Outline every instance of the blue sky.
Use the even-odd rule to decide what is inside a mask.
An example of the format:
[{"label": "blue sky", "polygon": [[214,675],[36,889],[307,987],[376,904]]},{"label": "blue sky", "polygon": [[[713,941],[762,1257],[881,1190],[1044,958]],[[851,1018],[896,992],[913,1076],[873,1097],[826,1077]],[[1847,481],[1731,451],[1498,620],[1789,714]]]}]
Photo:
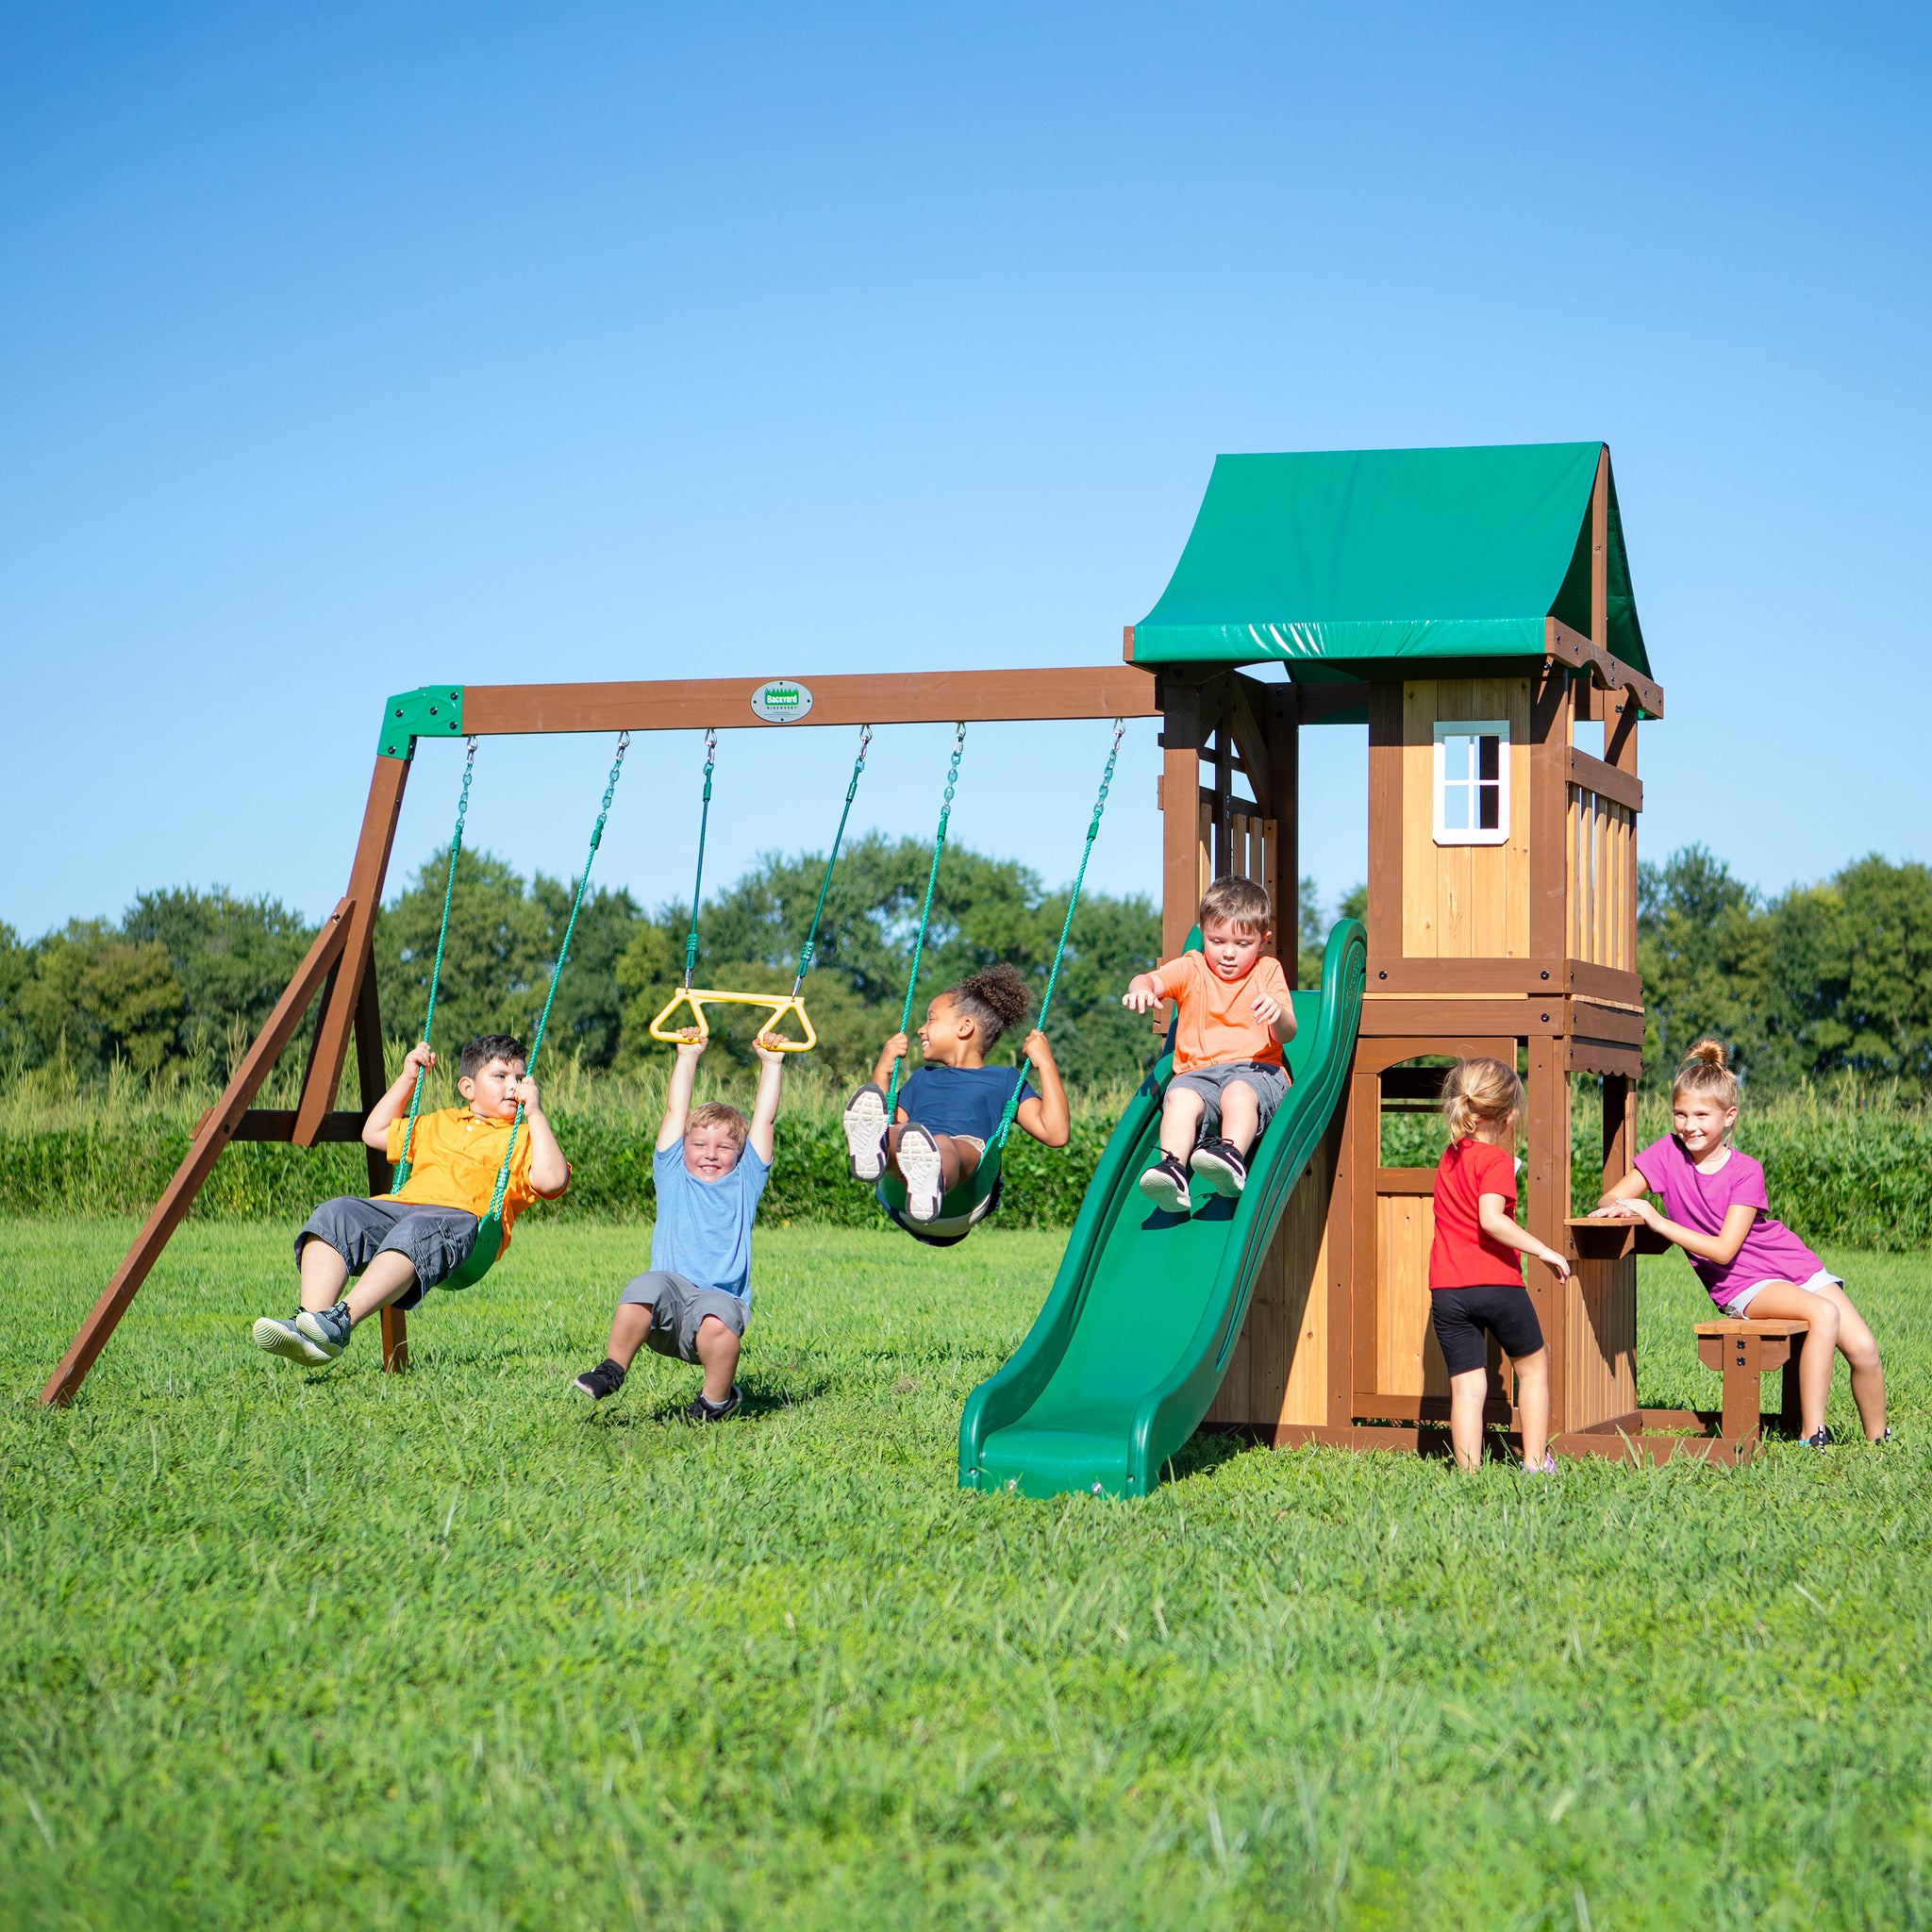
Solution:
[{"label": "blue sky", "polygon": [[[966,7],[94,7],[29,0],[0,12],[0,631],[14,710],[0,916],[26,935],[164,883],[225,883],[321,912],[342,890],[385,693],[436,678],[481,682],[1107,661],[1164,586],[1217,451],[1606,438],[1612,443],[1639,604],[1670,716],[1645,739],[1647,854],[1699,839],[1773,891],[1867,851],[1931,858],[1920,590],[1926,568],[1928,17],[1907,8]],[[956,835],[1069,877],[1108,734],[1094,726],[985,728],[971,741]],[[852,747],[841,733],[726,738],[712,876],[827,836]],[[472,839],[553,874],[576,865],[610,747],[571,739],[484,744]],[[697,797],[694,741],[641,740],[598,867],[651,903],[686,890]],[[1304,774],[1304,860],[1332,897],[1364,870],[1362,734],[1309,733]],[[1116,891],[1157,885],[1153,726],[1133,729],[1091,876]],[[901,730],[878,741],[858,818],[927,837],[950,733]],[[446,746],[416,761],[394,878],[448,835],[458,757]]]}]

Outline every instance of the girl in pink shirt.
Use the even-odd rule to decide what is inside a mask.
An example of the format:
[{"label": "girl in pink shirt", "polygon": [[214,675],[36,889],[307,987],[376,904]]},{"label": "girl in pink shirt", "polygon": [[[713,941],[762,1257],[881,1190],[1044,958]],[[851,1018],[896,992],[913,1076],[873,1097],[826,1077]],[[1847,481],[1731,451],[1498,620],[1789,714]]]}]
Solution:
[{"label": "girl in pink shirt", "polygon": [[[1762,1165],[1727,1143],[1738,1116],[1738,1084],[1722,1043],[1707,1039],[1695,1044],[1675,1075],[1672,1094],[1674,1132],[1637,1155],[1633,1171],[1607,1193],[1593,1214],[1613,1218],[1638,1218],[1684,1250],[1722,1316],[1804,1321],[1808,1328],[1799,1365],[1802,1426],[1806,1445],[1822,1450],[1831,1442],[1824,1418],[1835,1348],[1847,1357],[1853,1394],[1869,1441],[1888,1439],[1882,1368],[1876,1341],[1837,1278],[1798,1237],[1770,1215]],[[1645,1197],[1652,1190],[1663,1200],[1662,1212]]]}]

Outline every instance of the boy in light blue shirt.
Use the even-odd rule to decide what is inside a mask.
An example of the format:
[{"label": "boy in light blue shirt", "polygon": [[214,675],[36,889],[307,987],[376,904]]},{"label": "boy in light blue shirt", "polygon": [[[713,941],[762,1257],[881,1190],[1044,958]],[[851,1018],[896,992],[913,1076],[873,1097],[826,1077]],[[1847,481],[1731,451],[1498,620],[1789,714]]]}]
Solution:
[{"label": "boy in light blue shirt", "polygon": [[752,1226],[771,1168],[785,1056],[759,1037],[753,1044],[762,1065],[751,1120],[722,1101],[691,1107],[697,1065],[708,1042],[688,1029],[678,1045],[654,1158],[657,1208],[649,1271],[625,1284],[613,1318],[606,1359],[572,1385],[595,1402],[618,1391],[641,1345],[704,1368],[704,1384],[685,1413],[696,1423],[720,1422],[737,1410],[741,1398],[735,1377],[751,1301],[749,1279]]}]

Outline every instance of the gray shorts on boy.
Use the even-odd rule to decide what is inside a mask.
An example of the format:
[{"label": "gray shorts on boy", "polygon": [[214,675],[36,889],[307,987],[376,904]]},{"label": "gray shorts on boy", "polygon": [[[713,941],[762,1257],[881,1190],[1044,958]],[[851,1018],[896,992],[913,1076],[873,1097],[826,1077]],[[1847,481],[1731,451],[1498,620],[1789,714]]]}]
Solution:
[{"label": "gray shorts on boy", "polygon": [[626,1284],[619,1297],[620,1304],[644,1305],[652,1309],[652,1324],[645,1342],[655,1352],[688,1362],[697,1362],[696,1335],[704,1317],[712,1315],[741,1339],[748,1311],[746,1302],[724,1291],[701,1288],[680,1274],[654,1270],[639,1275]]},{"label": "gray shorts on boy", "polygon": [[1257,1133],[1264,1129],[1289,1090],[1289,1082],[1284,1067],[1272,1062],[1241,1061],[1207,1066],[1173,1076],[1168,1091],[1188,1091],[1199,1095],[1206,1105],[1200,1131],[1203,1141],[1221,1134],[1223,1096],[1229,1084],[1244,1084],[1254,1091],[1257,1104]]},{"label": "gray shorts on boy", "polygon": [[321,1240],[338,1252],[352,1276],[361,1274],[381,1251],[403,1253],[415,1272],[417,1281],[391,1305],[406,1311],[421,1304],[426,1290],[439,1284],[462,1265],[475,1246],[479,1225],[477,1216],[465,1210],[376,1198],[338,1197],[321,1204],[293,1240],[298,1265],[305,1243],[311,1239]]}]

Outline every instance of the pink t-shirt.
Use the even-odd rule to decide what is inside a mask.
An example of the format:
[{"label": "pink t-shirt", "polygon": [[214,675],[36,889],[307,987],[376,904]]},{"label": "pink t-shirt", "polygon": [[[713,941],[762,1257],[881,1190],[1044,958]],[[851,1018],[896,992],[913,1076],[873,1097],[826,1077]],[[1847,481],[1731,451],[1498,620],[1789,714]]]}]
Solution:
[{"label": "pink t-shirt", "polygon": [[1714,1174],[1701,1173],[1674,1136],[1667,1136],[1641,1151],[1633,1164],[1662,1202],[1667,1218],[1702,1234],[1721,1235],[1729,1207],[1740,1204],[1760,1209],[1732,1262],[1726,1266],[1691,1255],[1691,1265],[1718,1307],[1723,1310],[1734,1296],[1762,1282],[1778,1281],[1805,1284],[1824,1267],[1820,1257],[1781,1223],[1770,1217],[1763,1168],[1759,1162],[1733,1148]]}]

